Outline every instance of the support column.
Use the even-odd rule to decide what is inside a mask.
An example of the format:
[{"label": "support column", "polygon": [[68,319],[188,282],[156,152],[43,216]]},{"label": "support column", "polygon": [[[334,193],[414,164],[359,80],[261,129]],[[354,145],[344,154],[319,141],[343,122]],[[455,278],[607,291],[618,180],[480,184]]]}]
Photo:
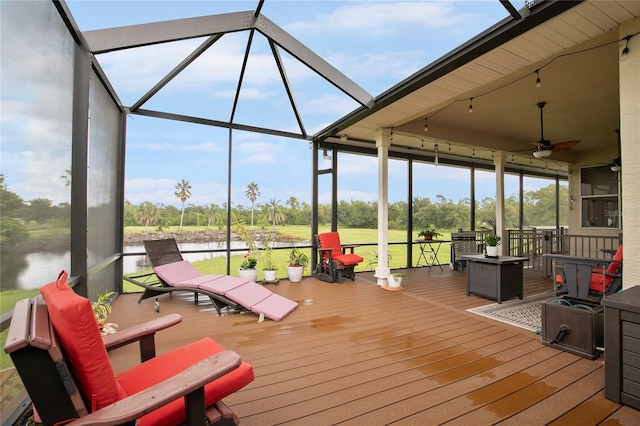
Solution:
[{"label": "support column", "polygon": [[[620,173],[621,185],[622,215],[624,252],[623,290],[639,284],[633,277],[637,277],[640,273],[640,240],[634,236],[640,227],[640,173],[640,110],[640,78],[640,34],[631,38],[628,43],[628,52],[625,56],[621,53],[627,44],[625,39],[619,43],[620,128],[622,169]],[[619,39],[640,32],[640,18],[636,18],[621,25],[619,29]]]},{"label": "support column", "polygon": [[378,255],[378,261],[374,275],[377,279],[377,285],[388,285],[387,278],[390,272],[388,261],[388,153],[391,140],[391,129],[386,128],[377,130],[375,135],[378,154],[378,247],[377,251]]},{"label": "support column", "polygon": [[501,236],[503,244],[498,247],[498,253],[500,256],[504,255],[503,251],[505,246],[504,242],[506,241],[505,224],[505,214],[504,177],[504,171],[506,160],[506,154],[502,151],[494,153],[494,159],[496,186],[496,234]]}]

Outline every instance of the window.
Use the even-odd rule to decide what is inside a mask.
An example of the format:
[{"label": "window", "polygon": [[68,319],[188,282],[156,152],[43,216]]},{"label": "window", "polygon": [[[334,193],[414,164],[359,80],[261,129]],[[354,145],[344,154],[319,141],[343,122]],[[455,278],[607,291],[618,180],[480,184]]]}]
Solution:
[{"label": "window", "polygon": [[581,169],[581,194],[582,216],[582,227],[619,228],[619,213],[618,184],[617,173],[612,172],[609,166],[600,166]]}]

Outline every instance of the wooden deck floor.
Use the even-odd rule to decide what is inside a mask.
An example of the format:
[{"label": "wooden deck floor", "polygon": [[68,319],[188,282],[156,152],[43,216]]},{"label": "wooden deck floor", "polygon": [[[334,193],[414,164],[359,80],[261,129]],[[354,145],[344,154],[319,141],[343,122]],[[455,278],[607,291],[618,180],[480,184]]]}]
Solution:
[{"label": "wooden deck floor", "polygon": [[[250,385],[225,399],[244,425],[323,425],[338,424],[361,425],[403,424],[425,425],[438,424],[482,425],[499,424],[544,425],[640,424],[640,412],[604,399],[604,357],[591,361],[541,344],[537,334],[465,312],[468,308],[493,303],[485,298],[465,295],[465,273],[435,269],[429,274],[422,268],[409,272],[403,283],[406,291],[390,292],[377,287],[372,273],[360,273],[355,281],[336,284],[305,278],[300,284],[282,280],[278,286],[269,286],[273,291],[300,302],[300,307],[279,323],[267,320],[260,324],[253,314],[218,316],[210,305],[194,306],[186,295],[161,296],[160,313],[178,312],[185,317],[183,323],[156,336],[160,353],[204,336],[209,336],[238,353],[253,366],[256,378]],[[155,317],[152,300],[147,300],[138,305],[136,295],[123,295],[116,300],[110,320],[122,327]],[[525,271],[525,296],[551,290],[550,279]],[[119,371],[137,362],[137,348],[122,348],[111,354],[115,369]]]}]

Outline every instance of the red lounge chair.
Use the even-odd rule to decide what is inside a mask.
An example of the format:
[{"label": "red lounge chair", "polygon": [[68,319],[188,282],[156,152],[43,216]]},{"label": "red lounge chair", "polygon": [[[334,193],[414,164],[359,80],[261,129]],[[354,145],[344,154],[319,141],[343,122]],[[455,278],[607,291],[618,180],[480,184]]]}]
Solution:
[{"label": "red lounge chair", "polygon": [[[176,314],[165,316],[130,329],[121,330],[102,339],[89,300],[76,294],[66,283],[67,275],[63,271],[57,281],[40,288],[45,302],[40,297],[19,301],[15,308],[4,351],[10,355],[33,403],[37,417],[46,425],[61,424],[82,425],[122,424],[151,425],[203,424],[219,421],[228,424],[237,424],[238,419],[220,400],[244,387],[254,379],[253,369],[234,352],[226,350],[212,339],[205,338],[155,357],[154,335],[158,331],[180,322],[182,318]],[[142,363],[116,375],[110,363],[107,351],[135,342],[140,342]]]},{"label": "red lounge chair", "polygon": [[[278,322],[298,307],[298,303],[275,293],[259,284],[236,277],[214,274],[203,274],[194,267],[190,262],[183,260],[175,239],[165,239],[143,241],[149,259],[153,267],[154,273],[134,276],[124,278],[128,281],[145,288],[140,300],[175,291],[186,291],[195,293],[195,304],[198,300],[198,293],[208,296],[219,314],[232,310],[253,312]],[[159,281],[149,282],[139,279],[144,277],[149,278],[155,274]]]},{"label": "red lounge chair", "polygon": [[329,233],[318,234],[316,237],[318,249],[318,263],[314,271],[314,276],[324,281],[342,283],[344,278],[350,278],[355,281],[355,275],[354,268],[363,261],[362,257],[354,253],[355,245],[341,245],[339,232],[327,232]]}]

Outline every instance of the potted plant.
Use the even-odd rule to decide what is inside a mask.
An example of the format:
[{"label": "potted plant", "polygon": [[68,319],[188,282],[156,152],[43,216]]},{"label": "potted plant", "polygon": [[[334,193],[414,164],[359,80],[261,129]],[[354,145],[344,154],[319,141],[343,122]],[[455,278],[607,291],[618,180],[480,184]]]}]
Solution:
[{"label": "potted plant", "polygon": [[434,229],[436,228],[431,227],[427,227],[418,233],[418,237],[422,237],[426,240],[430,240],[441,235],[443,235]]},{"label": "potted plant", "polygon": [[258,270],[256,268],[258,261],[257,257],[250,252],[245,254],[242,262],[240,265],[238,273],[240,278],[245,279],[249,281],[257,281]]},{"label": "potted plant", "polygon": [[97,324],[102,335],[113,334],[117,329],[117,324],[111,323],[106,322],[108,315],[112,311],[111,302],[112,297],[117,293],[113,292],[107,292],[103,294],[98,296],[98,300],[96,302],[92,302],[93,311]]},{"label": "potted plant", "polygon": [[292,282],[300,282],[304,274],[305,269],[309,263],[309,258],[307,254],[294,247],[290,252],[287,263],[287,269],[289,280]]},{"label": "potted plant", "polygon": [[240,265],[238,272],[238,276],[249,281],[257,282],[258,271],[256,268],[259,258],[259,249],[248,229],[246,227],[243,222],[239,221],[234,216],[232,229],[238,234],[249,250],[244,256],[242,263]]},{"label": "potted plant", "polygon": [[486,255],[489,257],[498,257],[498,247],[501,241],[501,237],[495,234],[489,234],[485,236],[486,250]]},{"label": "potted plant", "polygon": [[401,287],[403,277],[406,277],[406,274],[402,273],[399,273],[395,272],[396,273],[390,273],[388,277],[389,286],[392,287]]},{"label": "potted plant", "polygon": [[278,269],[272,257],[273,250],[270,246],[264,249],[263,257],[264,261],[263,273],[264,275],[264,280],[270,282],[276,281],[277,269]]}]

